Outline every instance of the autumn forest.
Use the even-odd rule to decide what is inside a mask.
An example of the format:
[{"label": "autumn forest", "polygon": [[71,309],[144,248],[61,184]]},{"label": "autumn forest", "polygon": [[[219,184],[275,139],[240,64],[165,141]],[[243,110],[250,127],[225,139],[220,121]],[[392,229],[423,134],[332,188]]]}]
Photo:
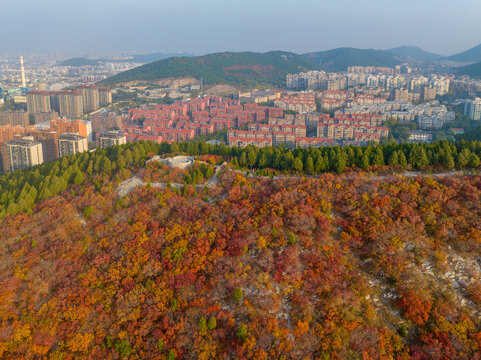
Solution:
[{"label": "autumn forest", "polygon": [[[479,174],[481,142],[437,143],[313,149],[236,149],[193,142],[168,144],[136,143],[77,155],[0,177],[0,358],[5,359],[327,359],[441,359],[481,359],[481,178]],[[193,168],[182,170],[146,160],[155,155],[189,154],[196,157]],[[134,177],[145,186],[133,186],[121,194],[119,188]]]}]

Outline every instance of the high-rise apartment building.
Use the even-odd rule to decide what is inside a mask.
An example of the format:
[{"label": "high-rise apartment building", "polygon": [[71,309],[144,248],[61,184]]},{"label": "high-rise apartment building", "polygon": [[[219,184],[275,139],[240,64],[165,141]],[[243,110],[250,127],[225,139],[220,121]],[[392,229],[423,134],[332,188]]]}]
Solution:
[{"label": "high-rise apartment building", "polygon": [[77,134],[71,133],[65,133],[58,136],[58,149],[60,157],[64,156],[73,155],[82,152],[88,151],[88,147],[87,138],[81,136]]},{"label": "high-rise apartment building", "polygon": [[38,113],[34,114],[34,123],[36,124],[44,122],[49,122],[53,120],[58,120],[58,113],[54,111],[49,111],[51,112],[46,112]]},{"label": "high-rise apartment building", "polygon": [[86,112],[90,112],[99,109],[99,105],[100,101],[99,96],[99,91],[96,87],[92,85],[93,86],[84,85],[86,86],[80,86],[76,88],[79,92],[81,96],[83,105],[83,111]]},{"label": "high-rise apartment building", "polygon": [[50,101],[51,93],[44,91],[29,91],[26,95],[28,113],[33,114],[43,112],[47,112],[51,111],[51,105]]},{"label": "high-rise apartment building", "polygon": [[7,162],[7,167],[6,171],[13,171],[24,168],[41,164],[43,163],[42,143],[35,141],[33,137],[24,137],[22,138],[16,139],[6,142]]},{"label": "high-rise apartment building", "polygon": [[34,139],[42,144],[43,158],[45,162],[49,161],[53,161],[59,157],[58,150],[58,132],[49,130],[38,130],[30,133],[34,138]]},{"label": "high-rise apartment building", "polygon": [[437,94],[437,90],[436,87],[432,86],[424,86],[421,91],[421,97],[423,101],[430,101],[435,99]]},{"label": "high-rise apartment building", "polygon": [[92,123],[92,131],[97,133],[105,130],[118,129],[122,129],[122,117],[114,113],[104,114],[99,113],[89,116],[89,119]]},{"label": "high-rise apartment building", "polygon": [[464,113],[468,115],[469,116],[471,120],[477,121],[481,120],[481,98],[477,98],[474,100],[470,100],[466,101],[465,105],[465,109]]},{"label": "high-rise apartment building", "polygon": [[90,121],[84,121],[79,119],[75,120],[58,119],[54,121],[50,121],[50,131],[56,131],[60,134],[65,133],[75,133],[79,135],[88,139],[92,139],[92,127]]},{"label": "high-rise apartment building", "polygon": [[58,103],[58,109],[60,116],[71,118],[77,118],[82,117],[84,112],[83,105],[83,101],[81,96],[78,91],[62,91],[57,93]]},{"label": "high-rise apartment building", "polygon": [[110,89],[104,88],[98,88],[99,98],[99,104],[100,106],[104,106],[112,103],[112,94]]},{"label": "high-rise apartment building", "polygon": [[15,125],[28,126],[29,124],[29,115],[27,112],[23,111],[7,111],[3,112],[0,112],[0,126],[7,125]]},{"label": "high-rise apartment building", "polygon": [[109,132],[102,134],[101,133],[98,137],[98,144],[100,148],[105,148],[110,146],[126,144],[126,137],[123,133],[122,131],[109,131]]}]

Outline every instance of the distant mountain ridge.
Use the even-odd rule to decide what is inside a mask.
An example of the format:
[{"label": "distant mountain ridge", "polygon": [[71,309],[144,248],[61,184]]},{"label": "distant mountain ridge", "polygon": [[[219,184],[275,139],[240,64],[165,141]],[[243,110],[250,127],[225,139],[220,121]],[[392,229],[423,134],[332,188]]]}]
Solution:
[{"label": "distant mountain ridge", "polygon": [[436,54],[428,52],[418,47],[414,46],[400,46],[402,47],[392,48],[385,51],[399,56],[421,60],[426,61],[432,61],[439,60],[443,58],[443,56]]},{"label": "distant mountain ridge", "polygon": [[477,62],[481,61],[481,44],[478,45],[466,51],[447,57],[446,59],[451,61],[462,62]]},{"label": "distant mountain ridge", "polygon": [[481,79],[481,61],[476,63],[462,67],[457,70],[457,74],[467,75],[473,78]]},{"label": "distant mountain ridge", "polygon": [[97,66],[101,63],[106,61],[102,59],[98,59],[78,58],[72,58],[64,61],[59,64],[59,66],[69,66],[73,67],[88,66]]},{"label": "distant mountain ridge", "polygon": [[403,62],[395,55],[382,50],[348,48],[339,48],[331,50],[309,53],[302,55],[318,66],[322,69],[340,71],[345,71],[350,66],[395,66],[400,64]]},{"label": "distant mountain ridge", "polygon": [[83,58],[81,57],[68,59],[60,63],[59,66],[70,66],[74,67],[85,66],[97,66],[102,63],[109,62],[124,62],[147,63],[154,62],[159,60],[168,58],[173,57],[184,56],[188,57],[193,55],[188,54],[174,53],[153,53],[151,54],[143,54],[133,55],[124,59],[101,59],[103,58],[95,59]]},{"label": "distant mountain ridge", "polygon": [[179,56],[164,58],[116,75],[101,82],[104,86],[134,81],[149,81],[170,78],[193,77],[204,80],[205,84],[216,84],[223,83],[235,86],[251,86],[263,85],[278,86],[284,83],[285,75],[289,73],[297,73],[310,70],[345,71],[350,66],[368,66],[391,67],[405,63],[414,59],[420,61],[433,63],[446,60],[457,61],[461,59],[475,59],[466,62],[481,61],[481,45],[458,55],[446,57],[428,52],[416,46],[403,46],[386,50],[366,49],[361,49],[346,47],[324,51],[307,53],[299,55],[291,52],[279,51],[273,51],[264,53],[250,52],[225,52],[196,56]]}]

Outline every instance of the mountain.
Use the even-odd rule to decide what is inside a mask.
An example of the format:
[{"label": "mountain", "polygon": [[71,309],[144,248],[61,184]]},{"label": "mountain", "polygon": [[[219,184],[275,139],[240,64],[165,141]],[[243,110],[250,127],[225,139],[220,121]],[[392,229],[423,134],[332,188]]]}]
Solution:
[{"label": "mountain", "polygon": [[203,78],[205,84],[224,83],[239,86],[254,86],[258,84],[266,84],[278,86],[284,83],[286,74],[303,71],[316,68],[316,66],[303,56],[288,52],[274,51],[265,53],[245,52],[226,52],[194,57],[176,57],[162,60],[141,66],[116,75],[101,82],[105,85],[110,85],[132,81],[149,81],[166,78],[190,77]]},{"label": "mountain", "polygon": [[447,59],[451,61],[462,62],[477,62],[481,61],[481,44],[478,45],[466,51],[447,57]]},{"label": "mountain", "polygon": [[106,60],[101,59],[97,59],[77,58],[72,58],[64,61],[59,64],[59,66],[69,66],[73,67],[90,66],[97,66]]},{"label": "mountain", "polygon": [[173,57],[177,57],[184,56],[189,57],[194,55],[189,54],[179,53],[154,53],[152,54],[146,54],[134,55],[130,58],[122,61],[128,61],[140,63],[149,63],[168,58]]},{"label": "mountain", "polygon": [[[307,172],[348,161],[356,164],[358,156],[374,159],[398,159],[398,154],[422,163],[426,149],[439,168],[438,155],[443,148],[448,157],[457,147],[441,143],[409,146],[386,145],[348,151],[344,148],[300,149],[232,149],[200,143],[163,143],[139,142],[75,155],[0,177],[1,204],[8,204],[9,215],[25,208],[29,210],[0,219],[0,359],[238,359],[479,359],[481,344],[479,257],[481,250],[481,179],[480,175],[393,176],[387,168],[374,177],[363,171],[349,171],[343,174],[321,173],[314,176],[302,172],[303,161]],[[177,151],[195,156],[197,161],[190,170],[171,169],[154,161],[147,163],[151,153],[167,155]],[[262,176],[234,168],[238,162],[256,167],[275,162],[280,169],[295,168],[296,177],[266,169]],[[458,144],[459,160],[481,151],[475,143]],[[221,169],[210,182],[214,167]]]},{"label": "mountain", "polygon": [[385,51],[392,54],[406,58],[411,58],[424,61],[432,61],[439,60],[443,58],[441,55],[434,54],[426,51],[418,47],[414,46],[400,46],[402,47],[393,48]]},{"label": "mountain", "polygon": [[481,61],[476,63],[459,68],[455,70],[457,74],[467,75],[473,78],[481,78]]},{"label": "mountain", "polygon": [[404,62],[396,55],[382,50],[347,48],[338,48],[331,50],[304,54],[303,56],[310,61],[324,69],[336,71],[345,71],[350,66],[384,66],[389,67],[398,65]]},{"label": "mountain", "polygon": [[122,59],[96,59],[80,58],[76,58],[68,59],[59,64],[61,66],[70,66],[74,67],[85,66],[96,66],[101,63],[110,62],[127,62],[144,63],[148,63],[172,57],[181,56],[193,56],[188,54],[170,53],[154,53],[152,54],[145,54],[133,55],[129,57]]}]

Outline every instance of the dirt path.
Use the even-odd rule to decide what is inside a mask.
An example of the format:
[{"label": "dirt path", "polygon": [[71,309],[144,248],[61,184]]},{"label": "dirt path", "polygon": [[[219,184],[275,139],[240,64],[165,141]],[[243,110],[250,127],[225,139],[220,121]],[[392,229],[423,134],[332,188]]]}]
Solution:
[{"label": "dirt path", "polygon": [[[405,177],[409,178],[422,177],[422,178],[435,177],[461,176],[468,175],[478,175],[473,172],[466,172],[457,171],[453,172],[431,173],[412,172],[396,173],[386,175],[379,175],[369,176],[369,179],[375,181],[380,181],[394,179],[398,177]],[[134,188],[141,186],[146,186],[148,183],[138,178],[137,176],[134,176],[124,181],[118,186],[117,191],[118,196],[123,197],[129,194]],[[205,184],[195,185],[196,189],[200,189],[206,187],[210,188],[217,185],[218,181],[218,176],[221,170],[227,163],[223,163],[223,164],[216,166],[215,172],[212,178],[208,180]],[[288,179],[317,178],[317,175],[307,175],[303,176],[293,175],[279,175],[271,177],[273,180]],[[256,175],[250,171],[248,178],[269,179],[269,176],[264,176]],[[169,183],[150,183],[151,186],[155,188],[165,188]],[[185,185],[180,183],[170,183],[170,186],[179,189],[180,189]],[[245,175],[246,171],[238,170],[232,170],[238,173]]]}]

